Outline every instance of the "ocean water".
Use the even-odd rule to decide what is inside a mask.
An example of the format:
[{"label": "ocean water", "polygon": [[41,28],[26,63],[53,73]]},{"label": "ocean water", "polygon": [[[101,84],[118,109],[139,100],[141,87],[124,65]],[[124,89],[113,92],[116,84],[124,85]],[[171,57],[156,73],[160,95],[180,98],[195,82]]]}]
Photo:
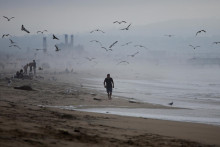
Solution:
[{"label": "ocean water", "polygon": [[[220,81],[216,80],[208,81],[210,80],[199,80],[195,81],[185,80],[169,80],[165,79],[149,80],[134,80],[118,79],[114,79],[115,84],[115,88],[113,90],[113,98],[118,96],[122,96],[137,101],[144,102],[169,106],[168,103],[173,102],[173,106],[169,107],[178,107],[184,109],[142,109],[114,108],[100,108],[84,109],[79,111],[85,111],[101,113],[107,113],[120,115],[140,117],[158,119],[178,121],[191,122],[202,123],[216,125],[220,125]],[[103,79],[83,79],[84,83],[83,85],[88,88],[95,89],[101,92],[105,93],[105,90],[103,86]]]}]

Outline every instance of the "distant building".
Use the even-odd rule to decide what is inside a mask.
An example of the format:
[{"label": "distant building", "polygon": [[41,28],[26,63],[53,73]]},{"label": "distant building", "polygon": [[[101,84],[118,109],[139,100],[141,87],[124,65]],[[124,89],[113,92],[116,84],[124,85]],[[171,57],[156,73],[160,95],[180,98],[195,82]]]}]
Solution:
[{"label": "distant building", "polygon": [[65,42],[63,43],[57,44],[60,48],[65,49],[73,49],[74,47],[74,35],[71,35],[70,40],[70,44],[68,41],[68,36],[66,33],[64,36]]},{"label": "distant building", "polygon": [[71,35],[70,46],[71,47],[73,48],[74,46],[74,37],[75,36]]},{"label": "distant building", "polygon": [[[79,45],[75,45],[74,42],[74,35],[70,35],[70,42],[68,42],[68,34],[64,34],[64,42],[62,42],[58,44],[56,44],[61,50],[64,49],[64,50],[68,49],[72,49],[78,52],[79,53],[83,52],[84,50],[84,49],[83,45],[77,44]],[[47,38],[45,37],[43,37],[43,51],[46,52],[47,52],[48,45],[47,44]]]},{"label": "distant building", "polygon": [[46,52],[47,52],[47,41],[46,37],[43,37],[43,51]]},{"label": "distant building", "polygon": [[65,34],[65,45],[69,46],[68,45],[68,36],[69,35]]}]

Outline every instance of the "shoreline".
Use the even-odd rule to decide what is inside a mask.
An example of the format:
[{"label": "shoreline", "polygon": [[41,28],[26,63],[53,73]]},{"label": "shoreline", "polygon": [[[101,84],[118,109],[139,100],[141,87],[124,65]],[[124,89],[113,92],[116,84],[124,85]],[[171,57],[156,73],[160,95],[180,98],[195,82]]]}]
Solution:
[{"label": "shoreline", "polygon": [[[1,78],[0,83],[0,90],[1,88],[0,99],[1,103],[0,132],[0,145],[5,146],[15,146],[19,145],[26,146],[70,146],[74,145],[81,146],[88,146],[88,144],[92,144],[94,146],[106,146],[110,145],[117,146],[144,146],[149,145],[156,146],[160,145],[165,146],[181,146],[181,144],[185,144],[187,146],[209,146],[213,145],[220,146],[220,136],[219,138],[220,127],[211,125],[184,122],[180,122],[163,120],[115,115],[111,114],[104,114],[88,112],[66,110],[55,108],[41,107],[36,105],[61,105],[65,106],[70,105],[80,105],[84,104],[95,105],[115,105],[120,106],[125,105],[131,108],[153,108],[157,109],[161,108],[168,109],[177,109],[158,105],[138,103],[131,103],[127,100],[118,98],[111,101],[107,100],[107,97],[97,91],[75,86],[73,85],[75,81],[71,84],[53,81],[33,79],[32,81],[28,80],[15,80],[9,88],[7,85],[7,81]],[[14,86],[19,86],[30,83],[35,91],[26,91],[13,89]],[[71,92],[66,92],[71,86]],[[99,100],[94,100],[94,98],[101,99]],[[33,136],[34,133],[36,137]]]}]

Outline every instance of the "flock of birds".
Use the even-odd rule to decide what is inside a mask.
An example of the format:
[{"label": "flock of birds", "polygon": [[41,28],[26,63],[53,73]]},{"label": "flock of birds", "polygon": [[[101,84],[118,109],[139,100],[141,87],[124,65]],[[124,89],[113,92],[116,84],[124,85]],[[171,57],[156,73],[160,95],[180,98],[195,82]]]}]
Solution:
[{"label": "flock of birds", "polygon": [[[116,45],[119,42],[117,41],[114,42],[108,47],[103,46],[101,42],[98,40],[92,40],[89,42],[94,42],[100,45],[100,47],[106,51],[113,51],[112,47]],[[202,29],[203,30],[200,30],[195,33],[195,37],[199,35],[201,33],[206,33],[206,30]],[[126,24],[127,22],[123,20],[124,21],[114,21],[113,24]],[[119,30],[126,30],[128,31],[130,29],[131,25],[131,23],[125,27]],[[96,29],[90,32],[91,33],[98,32],[105,33],[104,31],[99,29]],[[137,47],[142,48],[148,50],[148,48],[142,45],[134,45],[134,47]],[[139,51],[136,51],[136,52],[130,55],[127,56],[129,57],[135,57],[138,53],[139,55]],[[201,47],[198,45],[195,46],[190,44],[189,47],[192,47],[195,51],[195,49]],[[121,61],[116,64],[118,65],[122,63],[130,64],[129,63],[129,62],[125,60]],[[132,42],[131,41],[121,45],[122,46],[126,46],[130,44],[132,44]],[[173,37],[176,35],[168,34],[163,35],[169,37]],[[218,42],[213,42],[213,44],[219,44],[220,42],[220,41]],[[194,59],[195,57],[195,53],[193,50],[194,54]]]},{"label": "flock of birds", "polygon": [[[105,50],[106,51],[113,51],[113,49],[112,48],[119,42],[117,41],[116,41],[112,43],[107,47],[102,45],[102,43],[100,41],[96,40],[92,40],[89,42],[94,42],[99,44],[101,48]],[[20,49],[21,49],[21,47],[13,41],[10,37],[13,37],[9,34],[3,34],[2,37],[3,38],[9,37],[9,38],[10,42],[9,48],[10,47],[14,47]],[[22,23],[21,27],[21,31],[23,31],[27,33],[31,33],[30,32]],[[130,28],[132,24],[132,22],[125,27],[120,29],[121,30],[128,31]],[[121,21],[114,21],[113,24],[127,24],[127,22],[123,20]],[[100,32],[102,33],[106,33],[102,30],[100,29],[97,29],[90,31],[90,33]],[[206,33],[206,30],[200,30],[196,32],[195,36],[199,35],[201,33]],[[3,16],[7,21],[12,21],[10,20],[15,19],[15,17],[11,17]],[[134,45],[134,47],[142,48],[147,50],[148,48],[142,45]],[[130,55],[127,56],[129,57],[134,57],[141,52],[138,51]],[[55,44],[54,47],[55,47],[55,51],[57,52],[61,50],[58,46],[58,45]],[[117,65],[123,63],[129,64],[129,62],[124,60],[117,63]],[[42,30],[44,31],[39,31],[35,32],[38,34],[39,33],[44,34],[44,33],[49,31],[45,30]],[[191,47],[195,50],[195,49],[200,47],[201,46],[188,45]],[[59,38],[53,34],[52,37],[52,39],[57,40],[59,40]],[[130,44],[132,44],[132,42],[130,41],[120,46],[126,46]],[[172,37],[176,36],[175,35],[169,34],[167,34],[163,36]],[[219,44],[220,42],[213,42],[213,44]],[[35,49],[38,51],[44,49]],[[88,58],[89,57],[85,58],[88,59]],[[95,59],[94,57],[93,61]],[[93,60],[88,60],[91,61]]]},{"label": "flock of birds", "polygon": [[[100,41],[96,40],[92,40],[89,42],[94,42],[100,45],[100,47],[106,51],[106,52],[110,51],[114,51],[113,50],[112,48],[119,42],[117,41],[115,41],[108,46],[109,47],[103,46],[103,45]],[[114,21],[113,24],[126,24],[127,22],[123,20],[121,21]],[[121,30],[129,31],[128,30],[130,29],[131,25],[131,23],[125,27],[120,29]],[[103,30],[99,29],[95,29],[95,30],[90,31],[90,33],[98,32],[105,33]],[[134,45],[134,47],[145,48],[143,49],[148,49],[148,48],[142,45]],[[119,62],[116,64],[118,65],[122,63],[129,64],[129,62],[124,60]],[[129,57],[134,57],[140,52],[138,51],[133,54],[127,56]],[[132,43],[131,41],[129,42],[128,42],[124,44],[120,45],[122,46],[126,46]],[[89,61],[91,61],[90,59]]]},{"label": "flock of birds", "polygon": [[[13,40],[9,38],[10,43],[9,47],[14,47],[20,49],[22,48],[17,44]],[[22,23],[21,27],[21,31],[23,31],[27,33],[31,33],[30,32]],[[11,17],[3,16],[3,18],[4,18],[8,21],[10,21],[16,17]],[[2,38],[11,37],[13,36],[9,34],[4,34],[3,33]],[[35,33],[39,34],[38,33],[44,34],[44,33],[49,31],[45,30],[40,31],[40,30]],[[55,48],[55,51],[60,51],[61,49],[57,47],[59,46],[55,45],[54,44]],[[53,34],[52,39],[58,40],[60,39]],[[38,51],[40,50],[44,50],[42,49],[34,49]]]}]

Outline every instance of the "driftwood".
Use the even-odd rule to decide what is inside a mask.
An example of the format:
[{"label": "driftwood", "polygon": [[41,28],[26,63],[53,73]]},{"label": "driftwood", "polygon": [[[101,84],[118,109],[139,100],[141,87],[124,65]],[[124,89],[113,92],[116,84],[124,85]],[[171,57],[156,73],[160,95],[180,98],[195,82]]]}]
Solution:
[{"label": "driftwood", "polygon": [[93,98],[93,100],[101,101],[101,99],[97,98]]},{"label": "driftwood", "polygon": [[18,87],[14,87],[14,89],[18,89],[23,90],[32,91],[33,90],[30,86],[26,85]]}]

